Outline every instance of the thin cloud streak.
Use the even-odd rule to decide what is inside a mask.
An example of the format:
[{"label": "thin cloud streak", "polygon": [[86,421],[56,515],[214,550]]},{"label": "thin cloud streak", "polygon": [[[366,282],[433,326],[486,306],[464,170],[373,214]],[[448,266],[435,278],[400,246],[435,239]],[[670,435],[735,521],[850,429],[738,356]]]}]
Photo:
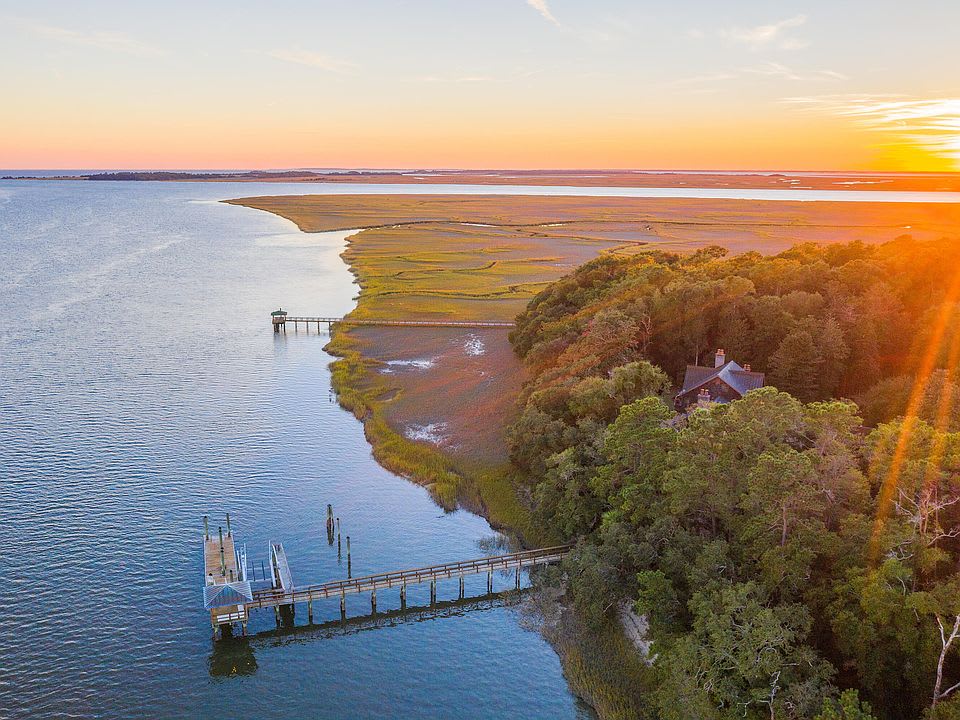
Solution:
[{"label": "thin cloud streak", "polygon": [[809,44],[798,38],[787,36],[787,31],[804,25],[808,19],[805,15],[801,14],[777,22],[747,28],[737,27],[726,28],[719,31],[721,37],[731,42],[743,45],[754,51],[772,47],[777,47],[784,50],[792,50],[804,48]]},{"label": "thin cloud streak", "polygon": [[718,85],[729,81],[753,77],[760,79],[765,78],[798,82],[818,82],[848,80],[847,76],[836,71],[827,69],[811,71],[796,71],[780,63],[769,62],[762,65],[742,68],[738,70],[727,70],[693,76],[679,79],[663,84],[663,87],[676,88],[694,88],[694,92],[718,92],[719,87],[708,88],[703,86]]},{"label": "thin cloud streak", "polygon": [[527,4],[534,9],[545,19],[556,26],[561,27],[560,23],[552,13],[548,5],[547,0],[527,0]]},{"label": "thin cloud streak", "polygon": [[426,75],[417,77],[405,78],[403,82],[429,84],[435,84],[448,83],[455,84],[486,83],[497,82],[497,78],[487,75],[475,75],[453,76],[449,77],[432,75]]},{"label": "thin cloud streak", "polygon": [[321,53],[297,49],[278,49],[269,51],[265,54],[270,57],[281,61],[319,69],[333,73],[344,73],[357,67],[352,63],[330,57]]},{"label": "thin cloud streak", "polygon": [[769,62],[759,66],[743,68],[742,72],[752,75],[796,81],[839,80],[849,80],[848,76],[834,70],[826,69],[807,72],[795,71],[789,67],[777,62]]},{"label": "thin cloud streak", "polygon": [[162,55],[163,50],[139,41],[124,33],[105,31],[84,31],[47,24],[24,18],[12,18],[11,22],[26,32],[45,40],[62,44],[90,47],[110,52],[115,52],[144,57]]}]

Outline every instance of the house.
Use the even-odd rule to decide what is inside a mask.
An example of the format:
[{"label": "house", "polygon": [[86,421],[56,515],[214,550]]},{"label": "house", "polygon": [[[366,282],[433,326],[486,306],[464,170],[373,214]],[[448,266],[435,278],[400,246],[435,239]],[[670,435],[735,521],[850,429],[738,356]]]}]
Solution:
[{"label": "house", "polygon": [[717,349],[713,368],[693,365],[687,365],[682,388],[675,398],[675,408],[680,412],[684,412],[699,403],[708,402],[726,403],[739,399],[748,392],[763,386],[765,377],[763,373],[752,371],[749,365],[742,366],[733,361],[727,361],[724,349]]}]

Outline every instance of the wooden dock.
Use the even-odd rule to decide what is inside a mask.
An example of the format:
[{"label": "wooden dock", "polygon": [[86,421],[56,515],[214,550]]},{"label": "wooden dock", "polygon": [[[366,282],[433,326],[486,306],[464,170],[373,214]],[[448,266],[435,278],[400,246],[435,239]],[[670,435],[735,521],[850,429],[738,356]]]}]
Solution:
[{"label": "wooden dock", "polygon": [[215,632],[220,626],[240,623],[245,630],[248,617],[246,605],[253,597],[253,588],[247,578],[246,549],[236,549],[230,525],[229,515],[227,515],[227,531],[225,535],[221,526],[216,536],[210,534],[208,524],[208,518],[204,518],[203,550],[204,554],[204,607],[210,611],[211,623]]},{"label": "wooden dock", "polygon": [[411,320],[357,319],[340,317],[320,316],[292,316],[281,310],[271,312],[271,320],[274,332],[285,332],[287,323],[292,323],[296,332],[301,322],[307,331],[316,323],[318,333],[326,324],[328,332],[334,325],[359,326],[398,327],[435,327],[491,329],[489,328],[510,329],[515,326],[515,322],[505,321],[458,321],[437,319],[433,320]]},{"label": "wooden dock", "polygon": [[[346,595],[370,593],[372,614],[377,612],[377,591],[399,587],[401,608],[405,610],[407,586],[430,583],[430,606],[436,603],[437,582],[456,578],[459,582],[459,598],[464,599],[464,577],[487,574],[487,594],[493,593],[493,572],[514,570],[516,589],[521,588],[521,570],[559,562],[572,548],[568,545],[525,551],[374,574],[313,584],[295,585],[282,543],[269,542],[270,573],[258,579],[248,569],[245,547],[236,548],[228,519],[226,536],[221,530],[215,536],[210,534],[204,517],[204,605],[209,612],[215,638],[221,628],[240,625],[244,634],[251,610],[274,608],[278,618],[281,609],[292,609],[297,603],[305,603],[312,623],[312,607],[315,600],[339,598],[342,619],[346,617]],[[350,567],[349,538],[346,567]]]},{"label": "wooden dock", "polygon": [[570,550],[572,546],[557,546],[508,554],[389,572],[286,589],[274,588],[255,591],[253,600],[248,604],[248,608],[266,608],[330,598],[343,598],[349,594],[375,593],[378,589],[401,588],[401,602],[405,601],[405,590],[408,585],[431,583],[431,596],[434,601],[437,581],[445,579],[461,579],[467,576],[484,574],[488,575],[488,591],[492,591],[492,572],[514,570],[518,583],[521,569],[559,562]]}]

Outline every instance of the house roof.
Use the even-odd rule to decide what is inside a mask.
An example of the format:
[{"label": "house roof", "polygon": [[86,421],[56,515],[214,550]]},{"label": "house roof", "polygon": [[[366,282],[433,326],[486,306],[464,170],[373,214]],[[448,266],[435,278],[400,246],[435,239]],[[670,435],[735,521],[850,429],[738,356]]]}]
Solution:
[{"label": "house roof", "polygon": [[719,367],[704,367],[691,365],[687,366],[682,389],[678,394],[679,397],[697,389],[716,378],[720,379],[742,396],[748,392],[763,386],[765,377],[763,373],[746,370],[736,362],[730,361]]}]

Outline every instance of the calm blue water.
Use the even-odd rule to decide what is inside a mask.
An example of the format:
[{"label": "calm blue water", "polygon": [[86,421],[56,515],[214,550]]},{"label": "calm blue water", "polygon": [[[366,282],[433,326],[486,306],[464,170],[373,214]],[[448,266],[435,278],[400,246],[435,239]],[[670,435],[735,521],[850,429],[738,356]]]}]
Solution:
[{"label": "calm blue water", "polygon": [[[572,718],[589,716],[568,692],[556,655],[538,634],[524,628],[518,608],[488,601],[404,620],[276,634],[272,612],[260,612],[251,625],[254,639],[213,649],[207,615],[201,608],[201,515],[231,512],[237,536],[258,562],[271,539],[284,541],[296,580],[315,581],[345,577],[346,570],[324,538],[325,504],[332,503],[352,541],[354,574],[480,556],[495,535],[483,519],[464,512],[443,514],[422,489],[383,470],[372,459],[358,422],[332,402],[322,336],[271,332],[267,313],[279,304],[334,314],[350,309],[355,288],[340,258],[343,234],[304,235],[279,217],[214,201],[244,195],[319,191],[317,186],[60,182],[52,183],[0,182],[0,718],[52,717],[251,718],[277,717]],[[337,602],[316,605],[315,622],[339,618]],[[368,597],[353,597],[347,607],[351,616],[369,613]],[[395,592],[378,597],[381,612],[400,606]],[[410,605],[425,603],[428,590],[410,590]],[[485,577],[469,581],[466,594],[481,594]],[[456,582],[440,585],[440,598],[455,598]],[[510,586],[510,578],[497,578],[498,589]],[[296,623],[308,622],[300,607]]]}]

